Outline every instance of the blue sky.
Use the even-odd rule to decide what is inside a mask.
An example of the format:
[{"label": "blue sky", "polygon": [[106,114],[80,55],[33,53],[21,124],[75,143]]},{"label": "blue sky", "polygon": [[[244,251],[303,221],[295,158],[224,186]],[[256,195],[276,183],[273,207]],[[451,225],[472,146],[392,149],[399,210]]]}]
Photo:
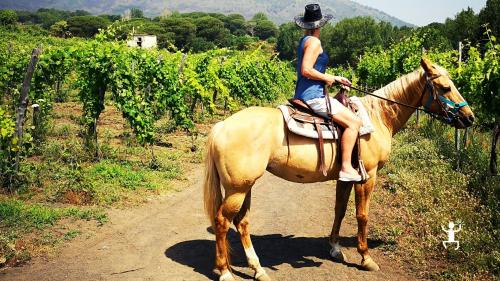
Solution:
[{"label": "blue sky", "polygon": [[444,22],[448,17],[452,18],[459,12],[467,7],[471,7],[477,13],[485,6],[486,0],[420,0],[416,1],[398,0],[354,0],[355,2],[378,9],[407,22],[419,26],[423,26],[433,22]]}]

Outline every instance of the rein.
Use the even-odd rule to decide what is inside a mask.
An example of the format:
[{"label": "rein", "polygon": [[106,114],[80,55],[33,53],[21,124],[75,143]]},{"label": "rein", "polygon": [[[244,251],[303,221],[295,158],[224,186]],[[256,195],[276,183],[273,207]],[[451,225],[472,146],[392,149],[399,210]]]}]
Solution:
[{"label": "rein", "polygon": [[[465,101],[460,103],[456,103],[442,96],[438,96],[435,94],[434,87],[431,82],[431,81],[440,77],[441,75],[437,75],[429,77],[425,71],[424,76],[426,79],[426,84],[421,95],[420,101],[422,101],[425,94],[426,90],[429,90],[430,95],[428,100],[424,107],[424,108],[414,106],[404,103],[393,100],[380,96],[376,95],[372,92],[369,92],[359,88],[350,85],[341,84],[362,93],[390,102],[403,106],[427,113],[432,117],[436,119],[440,120],[446,123],[451,124],[454,120],[458,118],[456,113],[463,107],[469,104]],[[440,108],[444,114],[431,112],[429,109],[432,102],[437,100],[439,102]],[[452,108],[450,111],[450,107]]]}]

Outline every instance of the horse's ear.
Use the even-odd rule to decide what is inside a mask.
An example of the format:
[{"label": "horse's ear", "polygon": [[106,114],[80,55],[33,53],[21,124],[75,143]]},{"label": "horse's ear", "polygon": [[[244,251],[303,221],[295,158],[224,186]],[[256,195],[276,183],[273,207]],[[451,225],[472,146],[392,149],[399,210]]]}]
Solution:
[{"label": "horse's ear", "polygon": [[426,57],[422,57],[421,60],[421,65],[425,72],[431,75],[437,74],[437,70],[433,67],[432,62]]}]

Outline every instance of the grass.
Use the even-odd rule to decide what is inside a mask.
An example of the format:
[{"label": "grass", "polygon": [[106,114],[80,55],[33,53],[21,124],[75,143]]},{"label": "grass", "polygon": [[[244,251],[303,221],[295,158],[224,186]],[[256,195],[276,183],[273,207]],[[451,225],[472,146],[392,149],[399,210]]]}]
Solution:
[{"label": "grass", "polygon": [[75,224],[79,221],[96,221],[99,226],[107,221],[106,207],[121,207],[139,204],[163,193],[178,190],[177,183],[185,180],[184,171],[190,168],[191,163],[201,163],[202,149],[193,151],[193,147],[203,147],[204,136],[193,138],[181,132],[167,131],[161,127],[169,121],[159,121],[158,138],[169,146],[153,146],[155,158],[151,156],[151,148],[139,146],[131,130],[114,107],[108,106],[99,119],[98,132],[99,150],[95,151],[87,150],[81,137],[81,105],[71,102],[62,104],[54,104],[53,120],[44,142],[37,146],[34,155],[23,159],[19,175],[21,180],[14,193],[0,195],[0,267],[19,265],[36,255],[46,255],[63,243],[85,233]]},{"label": "grass", "polygon": [[[422,277],[438,280],[489,280],[500,274],[498,266],[500,259],[499,237],[500,229],[499,217],[500,213],[500,182],[498,177],[487,176],[488,156],[485,147],[489,141],[487,134],[477,132],[472,135],[474,139],[467,148],[459,153],[454,148],[452,129],[441,124],[426,122],[421,128],[411,125],[395,137],[391,159],[381,171],[381,189],[374,198],[374,204],[380,206],[385,212],[375,213],[373,236],[385,242],[384,250],[391,251],[391,255],[399,257]],[[447,225],[449,221],[462,221],[463,231],[458,233],[456,239],[461,242],[459,251],[445,250],[441,243],[447,236],[440,228]]]},{"label": "grass", "polygon": [[[40,204],[31,204],[15,199],[1,198],[0,203],[0,266],[5,265],[15,265],[20,264],[30,259],[32,254],[37,245],[42,246],[50,245],[55,246],[62,240],[68,240],[74,238],[80,232],[77,230],[70,230],[61,238],[55,233],[50,230],[60,219],[67,218],[86,220],[93,220],[97,222],[101,225],[107,221],[107,214],[101,209],[82,209],[74,207],[56,207]],[[28,238],[31,233],[32,237]]]},{"label": "grass", "polygon": [[42,229],[47,226],[54,225],[59,219],[69,217],[88,220],[95,220],[102,224],[108,219],[106,215],[101,209],[79,209],[74,207],[58,208],[49,207],[41,204],[28,204],[15,199],[9,199],[0,202],[0,225],[3,227],[13,227],[22,228],[28,230],[32,228]]}]

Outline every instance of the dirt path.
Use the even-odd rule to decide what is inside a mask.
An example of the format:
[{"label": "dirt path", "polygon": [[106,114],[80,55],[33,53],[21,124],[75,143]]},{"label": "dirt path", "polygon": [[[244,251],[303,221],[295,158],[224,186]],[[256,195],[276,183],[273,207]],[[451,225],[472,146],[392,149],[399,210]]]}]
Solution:
[{"label": "dirt path", "polygon": [[[137,208],[111,211],[109,222],[90,238],[79,237],[65,245],[57,257],[49,260],[35,259],[25,267],[9,269],[0,272],[0,280],[214,280],[218,277],[212,271],[214,251],[214,237],[208,230],[208,222],[202,210],[201,171],[194,173],[192,183],[183,190]],[[342,264],[331,261],[328,254],[329,247],[325,237],[329,234],[332,223],[335,191],[330,182],[304,185],[287,182],[267,173],[254,185],[252,196],[251,230],[255,247],[262,264],[274,280],[413,280],[378,251],[379,241],[369,241],[372,255],[381,267],[381,271],[373,273],[359,270],[356,266],[360,260],[355,243],[356,224],[352,214],[347,214],[341,232],[345,237],[342,241],[349,263]],[[229,235],[233,249],[234,272],[240,280],[252,280],[252,271],[247,268],[243,250],[234,230]]]}]

